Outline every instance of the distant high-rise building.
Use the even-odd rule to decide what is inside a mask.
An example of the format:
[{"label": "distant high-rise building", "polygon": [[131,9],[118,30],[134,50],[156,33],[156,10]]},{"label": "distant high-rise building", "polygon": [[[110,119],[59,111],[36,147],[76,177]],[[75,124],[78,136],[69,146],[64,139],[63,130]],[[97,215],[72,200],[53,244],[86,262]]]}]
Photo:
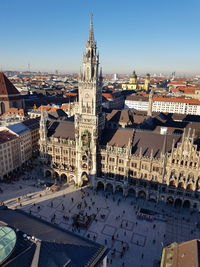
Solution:
[{"label": "distant high-rise building", "polygon": [[116,81],[118,80],[118,74],[116,72],[113,76],[113,80]]}]

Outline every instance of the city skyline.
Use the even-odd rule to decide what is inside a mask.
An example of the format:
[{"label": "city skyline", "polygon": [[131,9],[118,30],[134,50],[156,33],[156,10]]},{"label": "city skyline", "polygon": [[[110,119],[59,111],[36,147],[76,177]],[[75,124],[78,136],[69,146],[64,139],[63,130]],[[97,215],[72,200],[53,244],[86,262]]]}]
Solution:
[{"label": "city skyline", "polygon": [[[2,27],[2,40],[0,46],[2,52],[0,63],[1,70],[24,70],[55,72],[56,69],[60,72],[78,72],[81,60],[82,47],[86,42],[85,34],[88,32],[89,13],[94,13],[94,18],[95,40],[96,40],[100,51],[101,65],[105,73],[131,73],[134,68],[139,73],[151,72],[150,73],[158,72],[169,73],[175,71],[178,73],[189,74],[187,73],[199,74],[200,64],[199,43],[200,39],[197,35],[198,25],[198,12],[200,5],[196,0],[193,0],[189,7],[186,1],[168,1],[168,3],[161,3],[156,0],[149,2],[144,0],[136,3],[126,0],[123,4],[118,1],[114,1],[95,3],[89,0],[83,3],[79,0],[66,4],[65,1],[59,0],[57,6],[53,5],[53,1],[28,1],[21,0],[16,3],[9,1],[2,1],[2,9],[4,12],[0,19]],[[7,20],[7,14],[9,14],[11,19]]]}]

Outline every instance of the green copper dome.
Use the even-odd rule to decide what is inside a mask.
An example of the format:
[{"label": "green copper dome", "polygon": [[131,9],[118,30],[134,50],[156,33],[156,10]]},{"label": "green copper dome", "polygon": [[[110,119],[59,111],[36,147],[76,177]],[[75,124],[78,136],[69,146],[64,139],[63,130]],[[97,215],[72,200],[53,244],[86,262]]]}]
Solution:
[{"label": "green copper dome", "polygon": [[4,261],[12,252],[15,246],[16,242],[16,236],[15,232],[12,228],[5,226],[0,226],[0,266]]}]

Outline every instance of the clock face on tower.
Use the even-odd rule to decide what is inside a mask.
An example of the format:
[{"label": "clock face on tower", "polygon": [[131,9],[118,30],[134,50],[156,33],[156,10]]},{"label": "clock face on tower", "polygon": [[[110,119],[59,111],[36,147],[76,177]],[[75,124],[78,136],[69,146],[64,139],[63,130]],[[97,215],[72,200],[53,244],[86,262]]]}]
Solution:
[{"label": "clock face on tower", "polygon": [[87,93],[85,93],[84,97],[87,98],[89,98],[89,94]]}]

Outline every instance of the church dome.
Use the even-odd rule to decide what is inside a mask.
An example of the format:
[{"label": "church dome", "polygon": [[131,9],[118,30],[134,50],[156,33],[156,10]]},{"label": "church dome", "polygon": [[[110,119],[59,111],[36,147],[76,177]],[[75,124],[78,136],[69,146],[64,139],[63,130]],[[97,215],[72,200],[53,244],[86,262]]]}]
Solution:
[{"label": "church dome", "polygon": [[137,76],[135,71],[134,69],[132,76],[130,77],[134,78],[137,78]]}]

